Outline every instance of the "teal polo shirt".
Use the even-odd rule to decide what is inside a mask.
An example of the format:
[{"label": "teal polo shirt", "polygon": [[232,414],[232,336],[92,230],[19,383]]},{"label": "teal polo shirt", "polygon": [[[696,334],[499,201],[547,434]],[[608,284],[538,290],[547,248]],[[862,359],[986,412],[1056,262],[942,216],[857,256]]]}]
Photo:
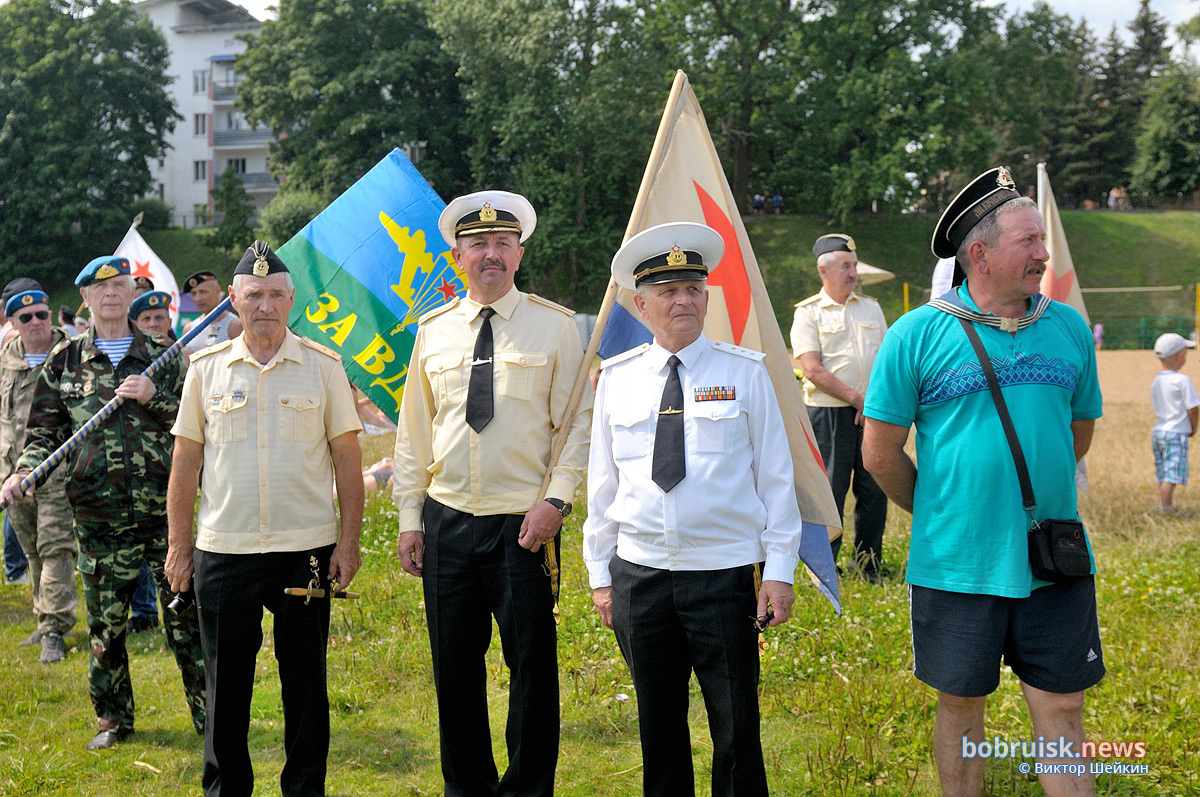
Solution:
[{"label": "teal polo shirt", "polygon": [[[863,411],[867,417],[904,427],[915,424],[917,471],[907,580],[910,584],[948,591],[1022,598],[1047,583],[1033,578],[1028,559],[1027,536],[1029,525],[1010,448],[978,360],[957,318],[927,304],[901,317],[888,331],[875,361]],[[1098,419],[1102,408],[1093,343],[1089,329],[1077,310],[1054,301],[1037,321],[1014,334],[990,326],[975,324],[999,381],[1029,468],[1039,519],[1077,519],[1072,421]],[[965,306],[979,312],[965,284],[956,290]]]}]

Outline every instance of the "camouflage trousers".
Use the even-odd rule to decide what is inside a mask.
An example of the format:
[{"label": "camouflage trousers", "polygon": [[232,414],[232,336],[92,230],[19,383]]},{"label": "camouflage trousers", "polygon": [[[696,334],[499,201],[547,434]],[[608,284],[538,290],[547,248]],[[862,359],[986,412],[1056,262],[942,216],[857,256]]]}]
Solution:
[{"label": "camouflage trousers", "polygon": [[172,596],[163,570],[167,551],[167,527],[164,519],[160,522],[131,526],[119,526],[76,521],[74,526],[79,548],[78,568],[81,575],[87,610],[90,655],[88,677],[89,693],[102,729],[118,727],[131,731],[134,727],[134,699],[126,647],[126,630],[132,600],[143,558],[149,566],[158,585],[167,640],[182,674],[185,695],[195,729],[202,734],[205,720],[205,674],[197,611],[194,604],[177,614],[167,610],[166,605]]},{"label": "camouflage trousers", "polygon": [[75,577],[76,540],[73,533],[72,510],[66,497],[62,481],[53,477],[32,495],[9,506],[7,510],[17,536],[29,560],[33,598],[33,611],[37,619],[37,629],[43,633],[54,632],[64,635],[76,625],[75,607],[78,601]]}]

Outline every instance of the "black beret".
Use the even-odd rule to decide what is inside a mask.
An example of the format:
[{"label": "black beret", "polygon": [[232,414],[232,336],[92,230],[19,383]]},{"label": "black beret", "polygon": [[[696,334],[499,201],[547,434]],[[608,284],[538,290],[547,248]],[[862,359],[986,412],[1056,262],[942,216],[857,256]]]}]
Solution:
[{"label": "black beret", "polygon": [[35,280],[31,278],[20,277],[11,281],[5,286],[0,294],[0,304],[6,304],[8,300],[16,294],[28,291],[43,291],[42,286]]},{"label": "black beret", "polygon": [[183,285],[183,293],[188,294],[193,289],[205,281],[216,280],[215,273],[205,270],[196,272],[186,278]]}]

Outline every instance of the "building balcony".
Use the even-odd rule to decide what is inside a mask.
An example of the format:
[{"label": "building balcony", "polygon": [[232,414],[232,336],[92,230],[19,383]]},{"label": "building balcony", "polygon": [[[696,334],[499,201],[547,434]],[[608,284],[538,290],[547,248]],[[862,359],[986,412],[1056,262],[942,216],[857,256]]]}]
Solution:
[{"label": "building balcony", "polygon": [[[249,172],[240,174],[244,190],[248,192],[274,191],[279,188],[272,174],[268,172]],[[222,181],[222,174],[217,174],[214,184],[214,188],[220,188]]]},{"label": "building balcony", "polygon": [[231,102],[235,99],[236,95],[238,81],[215,81],[210,84],[211,88],[212,98],[214,102]]},{"label": "building balcony", "polygon": [[230,129],[213,131],[213,148],[246,147],[253,147],[273,142],[275,138],[269,129],[250,129]]}]

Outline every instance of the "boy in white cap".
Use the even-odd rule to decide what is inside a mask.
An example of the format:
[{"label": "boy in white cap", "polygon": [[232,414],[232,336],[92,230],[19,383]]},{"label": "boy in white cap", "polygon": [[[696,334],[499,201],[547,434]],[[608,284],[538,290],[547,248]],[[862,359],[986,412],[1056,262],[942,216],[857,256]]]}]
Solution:
[{"label": "boy in white cap", "polygon": [[1163,368],[1151,383],[1152,404],[1158,418],[1152,434],[1152,441],[1158,486],[1157,510],[1176,515],[1183,514],[1173,503],[1175,485],[1186,485],[1188,481],[1188,438],[1195,433],[1200,412],[1200,398],[1190,378],[1178,372],[1186,360],[1188,350],[1196,347],[1196,342],[1188,340],[1176,333],[1166,333],[1157,339],[1154,348],[1155,355],[1160,359]]}]

